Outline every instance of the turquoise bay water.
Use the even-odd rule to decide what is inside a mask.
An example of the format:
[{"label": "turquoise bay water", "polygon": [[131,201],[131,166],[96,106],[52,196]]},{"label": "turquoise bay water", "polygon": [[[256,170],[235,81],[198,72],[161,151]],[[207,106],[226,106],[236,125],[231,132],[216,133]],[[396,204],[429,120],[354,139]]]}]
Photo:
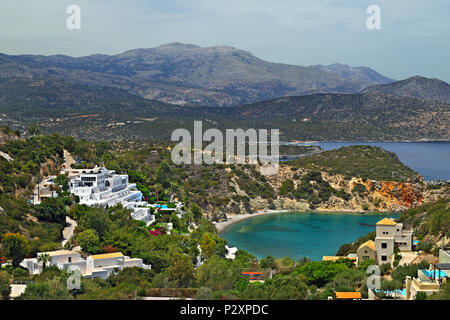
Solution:
[{"label": "turquoise bay water", "polygon": [[[261,258],[270,255],[277,257],[289,256],[293,258],[308,257],[315,260],[321,260],[323,255],[334,255],[342,244],[353,242],[359,237],[375,230],[375,223],[381,219],[383,215],[332,214],[312,213],[291,213],[260,216],[236,223],[224,230],[221,235],[231,245],[250,252]],[[418,172],[427,180],[450,180],[450,142],[325,142],[323,143],[312,143],[318,145],[324,150],[336,149],[343,146],[358,145],[369,145],[378,146],[397,154],[402,162]],[[400,215],[392,215],[389,217],[397,217]]]},{"label": "turquoise bay water", "polygon": [[281,214],[271,214],[264,216],[259,216],[238,222],[231,225],[219,235],[227,240],[228,244],[250,252],[260,258],[271,255],[277,258],[287,256],[296,259],[303,257],[307,257],[313,260],[321,260],[324,255],[335,255],[341,244],[354,242],[357,238],[375,230],[375,224],[384,217],[399,218],[398,214],[385,215],[379,214],[344,214],[308,213],[285,213]]}]

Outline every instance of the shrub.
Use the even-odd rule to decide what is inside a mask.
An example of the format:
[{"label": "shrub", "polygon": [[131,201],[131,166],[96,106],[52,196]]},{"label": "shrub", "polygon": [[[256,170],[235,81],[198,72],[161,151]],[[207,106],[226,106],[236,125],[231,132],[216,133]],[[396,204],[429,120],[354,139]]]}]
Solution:
[{"label": "shrub", "polygon": [[418,292],[415,297],[415,300],[427,300],[427,296],[425,292]]},{"label": "shrub", "polygon": [[417,249],[423,251],[427,253],[431,253],[433,247],[433,243],[431,242],[419,242]]},{"label": "shrub", "polygon": [[365,185],[358,183],[353,187],[353,188],[351,192],[353,193],[357,193],[362,194],[367,192],[368,191]]}]

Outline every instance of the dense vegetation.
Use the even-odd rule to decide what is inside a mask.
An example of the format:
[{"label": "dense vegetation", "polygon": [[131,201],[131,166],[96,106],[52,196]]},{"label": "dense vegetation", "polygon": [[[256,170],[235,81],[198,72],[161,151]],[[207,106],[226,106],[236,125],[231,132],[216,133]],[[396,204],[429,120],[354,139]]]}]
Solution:
[{"label": "dense vegetation", "polygon": [[395,154],[384,150],[382,148],[370,146],[349,146],[323,152],[286,163],[298,167],[302,167],[319,171],[325,171],[331,174],[340,174],[349,179],[352,177],[359,177],[367,179],[393,181],[406,181],[418,179],[418,173],[401,163],[401,162]]},{"label": "dense vegetation", "polygon": [[[10,140],[0,148],[15,160],[3,163],[8,170],[2,173],[0,201],[0,261],[10,260],[13,265],[0,268],[0,293],[6,298],[9,280],[33,281],[20,299],[132,299],[144,296],[165,295],[203,299],[314,299],[326,299],[337,291],[361,291],[363,297],[367,294],[365,264],[355,267],[349,259],[341,259],[335,262],[299,260],[295,262],[288,257],[277,259],[269,257],[260,260],[245,251],[238,250],[235,260],[226,259],[226,241],[217,236],[215,227],[202,213],[202,209],[213,207],[217,210],[229,203],[248,203],[251,197],[261,196],[272,200],[276,192],[253,166],[176,166],[170,163],[170,146],[161,142],[147,143],[137,142],[95,143],[57,135],[44,136],[31,134],[27,140]],[[126,172],[150,202],[163,201],[169,205],[172,196],[185,202],[184,213],[181,217],[156,211],[157,223],[148,227],[143,223],[132,219],[129,211],[119,205],[111,208],[98,208],[81,205],[64,190],[58,190],[61,196],[42,201],[38,206],[27,202],[26,198],[31,193],[32,183],[22,186],[13,179],[26,173],[32,182],[34,177],[59,172],[63,148],[81,160],[78,166],[89,166],[102,163],[118,172]],[[61,249],[61,232],[65,224],[65,216],[70,216],[78,222],[74,237],[67,242],[66,249],[80,245],[85,254],[107,253],[119,251],[128,256],[142,258],[144,263],[152,265],[152,271],[135,268],[125,269],[112,275],[106,280],[82,280],[81,290],[69,290],[66,285],[68,271],[49,266],[39,275],[31,276],[17,264],[25,257],[35,257],[36,253]],[[281,187],[280,193],[289,197],[306,197],[312,194],[323,200],[335,192],[316,170],[311,170],[298,179],[297,187],[293,189],[293,182],[286,180]],[[448,217],[448,208],[439,203],[426,208],[432,223],[423,227],[425,231],[432,230]],[[393,281],[384,279],[383,288],[401,287],[404,273],[414,273],[415,267],[402,272],[396,270],[392,273]],[[250,282],[241,272],[262,270],[264,282]],[[353,250],[357,243],[341,249],[343,254]],[[168,234],[166,226],[169,221],[173,224],[172,234]],[[58,180],[63,186],[68,182],[60,176]],[[245,192],[246,196],[238,195],[236,187]],[[225,190],[220,187],[224,185],[231,186]],[[417,216],[410,211],[407,216]],[[233,188],[229,182],[236,182]],[[199,260],[204,263],[198,267]]]},{"label": "dense vegetation", "polygon": [[317,205],[328,200],[332,194],[344,198],[350,197],[343,191],[339,192],[330,186],[330,185],[327,181],[323,180],[321,172],[315,171],[311,171],[300,177],[294,176],[298,181],[296,188],[292,180],[287,179],[283,182],[279,191],[279,195],[300,200],[301,199],[307,200],[312,208]]},{"label": "dense vegetation", "polygon": [[181,127],[192,131],[193,120],[203,120],[204,129],[213,127],[223,131],[232,128],[279,129],[282,141],[304,140],[343,141],[392,140],[398,141],[427,139],[446,140],[450,136],[447,113],[450,104],[433,101],[373,93],[365,94],[311,94],[295,97],[288,97],[229,108],[180,106],[147,99],[113,87],[97,87],[67,82],[52,78],[15,78],[8,77],[0,79],[0,110],[6,113],[5,122],[26,127],[38,117],[46,133],[56,133],[97,140],[118,140],[151,138],[169,139],[173,130]]},{"label": "dense vegetation", "polygon": [[409,209],[404,212],[398,220],[408,226],[413,227],[415,231],[415,235],[421,238],[427,235],[438,236],[445,235],[450,236],[450,198],[444,198],[434,202],[425,204],[419,207]]},{"label": "dense vegetation", "polygon": [[356,251],[359,247],[362,244],[370,240],[374,240],[376,235],[376,231],[373,231],[364,236],[359,237],[355,242],[341,245],[336,254],[338,256],[346,256],[351,253],[356,253]]}]

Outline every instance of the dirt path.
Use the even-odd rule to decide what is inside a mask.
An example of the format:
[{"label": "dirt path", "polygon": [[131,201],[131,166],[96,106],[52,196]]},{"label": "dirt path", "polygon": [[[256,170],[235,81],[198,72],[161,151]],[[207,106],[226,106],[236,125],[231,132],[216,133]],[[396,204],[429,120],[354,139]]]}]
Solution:
[{"label": "dirt path", "polygon": [[63,235],[63,240],[61,243],[62,247],[64,247],[68,240],[73,236],[74,232],[74,230],[77,226],[77,222],[69,217],[67,215],[66,218],[66,222],[70,225],[64,229],[62,233]]},{"label": "dirt path", "polygon": [[414,252],[400,252],[400,253],[402,256],[402,258],[399,263],[399,266],[401,266],[405,265],[410,264],[417,258],[417,254]]},{"label": "dirt path", "polygon": [[[64,149],[63,151],[64,153],[64,160],[63,167],[64,165],[67,170],[71,169],[71,165],[76,163],[74,159],[68,151]],[[64,171],[64,167],[63,168],[62,166],[61,171]]]}]

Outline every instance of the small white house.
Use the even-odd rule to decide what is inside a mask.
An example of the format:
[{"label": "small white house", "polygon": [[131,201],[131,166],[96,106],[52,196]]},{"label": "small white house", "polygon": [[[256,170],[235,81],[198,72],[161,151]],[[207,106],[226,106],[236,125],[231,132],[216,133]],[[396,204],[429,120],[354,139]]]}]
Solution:
[{"label": "small white house", "polygon": [[233,260],[235,259],[235,255],[238,250],[238,248],[236,247],[228,247],[228,245],[226,245],[225,248],[226,248],[228,252],[227,251],[226,257],[227,259],[231,259]]},{"label": "small white house", "polygon": [[100,278],[105,279],[115,270],[121,270],[128,267],[140,267],[146,269],[151,269],[151,266],[143,264],[143,260],[139,258],[132,258],[125,256],[119,252],[112,253],[93,255],[88,257],[86,261],[87,267],[87,272],[83,275],[87,278],[93,278],[97,277]]},{"label": "small white house", "polygon": [[[59,250],[55,251],[37,253],[37,257],[47,253],[51,258],[47,265],[47,266],[56,265],[60,269],[64,269],[64,267],[75,264],[79,265],[81,270],[86,269],[86,261],[82,258],[80,253],[67,250]],[[43,269],[43,263],[38,262],[38,258],[32,258],[28,259],[25,259],[19,264],[29,270],[29,274],[40,274]]]},{"label": "small white house", "polygon": [[[83,259],[80,253],[66,250],[57,250],[59,251],[45,252],[52,258],[47,265],[55,265],[60,269],[78,269],[84,278],[99,278],[106,279],[110,274],[116,270],[121,270],[128,267],[140,267],[146,269],[151,269],[151,265],[145,265],[142,259],[138,258],[132,258],[125,256],[120,252],[94,255],[87,257],[87,259]],[[20,265],[28,269],[31,274],[40,274],[43,270],[43,264],[38,262],[36,257],[31,259],[24,259]],[[38,253],[38,256],[43,254],[45,253]]]}]

